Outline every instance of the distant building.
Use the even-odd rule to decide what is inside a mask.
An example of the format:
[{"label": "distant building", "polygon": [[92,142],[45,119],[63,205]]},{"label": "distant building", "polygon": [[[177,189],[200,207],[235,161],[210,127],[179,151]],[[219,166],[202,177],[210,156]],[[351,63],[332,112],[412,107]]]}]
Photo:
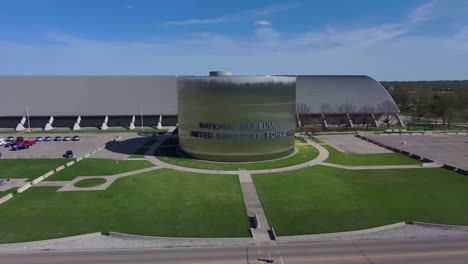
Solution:
[{"label": "distant building", "polygon": [[[177,124],[177,77],[149,75],[145,76],[121,76],[0,76],[0,129],[8,129],[28,127],[45,129],[62,128],[76,129],[88,127],[108,128],[117,127],[133,128],[141,125],[141,114],[145,126],[157,126],[161,115],[163,126],[173,126]],[[316,126],[345,126],[378,125],[386,111],[381,106],[385,104],[394,106],[398,113],[398,108],[387,91],[380,83],[368,76],[332,76],[298,75],[296,85],[296,114],[298,124]],[[25,118],[29,112],[29,121]],[[264,97],[268,97],[267,91]]]}]

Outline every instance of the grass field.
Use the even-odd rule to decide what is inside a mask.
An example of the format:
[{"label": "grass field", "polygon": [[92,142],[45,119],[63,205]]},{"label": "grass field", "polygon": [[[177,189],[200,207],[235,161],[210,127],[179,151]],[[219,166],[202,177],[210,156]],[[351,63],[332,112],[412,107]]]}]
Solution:
[{"label": "grass field", "polygon": [[310,139],[312,140],[312,141],[318,144],[325,143],[319,139],[315,137],[314,137]]},{"label": "grass field", "polygon": [[350,166],[381,165],[415,165],[423,163],[418,160],[409,157],[398,153],[392,153],[370,154],[349,154],[339,151],[333,147],[329,145],[323,145],[329,152],[330,156],[325,162],[336,164],[346,165]]},{"label": "grass field", "polygon": [[106,182],[106,180],[101,178],[94,178],[90,179],[84,179],[79,181],[74,184],[74,186],[83,188],[88,187],[92,187],[100,185]]},{"label": "grass field", "polygon": [[64,164],[70,160],[64,159],[2,159],[0,162],[0,178],[4,179],[9,178],[26,178],[32,180],[51,170]]},{"label": "grass field", "polygon": [[298,152],[292,156],[285,158],[271,161],[244,163],[224,163],[208,162],[195,159],[178,157],[175,147],[163,147],[157,150],[156,156],[164,162],[175,165],[186,167],[215,170],[237,170],[241,168],[250,170],[267,169],[284,167],[304,163],[313,159],[318,156],[318,150],[311,146],[307,145],[296,145]]},{"label": "grass field", "polygon": [[0,243],[40,240],[101,231],[112,231],[143,235],[191,237],[248,237],[249,225],[237,176],[204,175],[167,170],[158,170],[117,180],[105,191],[83,192],[56,192],[56,188],[50,187],[32,188],[0,206]]},{"label": "grass field", "polygon": [[323,233],[355,230],[379,226],[404,221],[413,220],[436,223],[468,225],[468,196],[466,191],[468,187],[468,177],[443,169],[424,169],[351,171],[321,166],[317,166],[292,172],[264,175],[255,175],[254,180],[256,187],[270,223],[279,235],[293,235]]},{"label": "grass field", "polygon": [[90,159],[85,159],[77,163],[70,167],[65,168],[65,169],[54,174],[48,178],[47,177],[47,181],[63,181],[72,180],[78,176],[104,176],[122,173],[126,172],[150,167],[155,166],[147,161],[142,161],[138,160],[134,161],[127,161],[125,160],[121,161],[102,159]]},{"label": "grass field", "polygon": [[11,189],[10,189],[6,191],[0,191],[0,198],[1,198],[9,194],[9,193],[13,193],[14,194],[18,188],[13,188]]}]

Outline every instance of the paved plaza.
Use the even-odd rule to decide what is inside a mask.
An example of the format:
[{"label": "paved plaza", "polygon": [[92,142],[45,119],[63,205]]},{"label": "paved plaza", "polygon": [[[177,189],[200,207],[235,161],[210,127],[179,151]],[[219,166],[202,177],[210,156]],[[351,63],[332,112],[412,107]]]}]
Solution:
[{"label": "paved plaza", "polygon": [[366,135],[366,137],[373,140],[416,155],[430,159],[437,163],[444,164],[448,164],[452,166],[466,170],[468,170],[468,135],[452,135],[434,134],[432,135],[406,135],[405,138],[406,144],[402,144],[403,140],[403,137],[398,135],[388,136],[380,135]]},{"label": "paved plaza", "polygon": [[391,151],[371,143],[362,140],[358,138],[353,135],[324,135],[322,136],[317,136],[318,140],[319,139],[327,144],[332,146],[338,150],[348,153],[353,154],[370,154],[387,153],[391,153]]}]

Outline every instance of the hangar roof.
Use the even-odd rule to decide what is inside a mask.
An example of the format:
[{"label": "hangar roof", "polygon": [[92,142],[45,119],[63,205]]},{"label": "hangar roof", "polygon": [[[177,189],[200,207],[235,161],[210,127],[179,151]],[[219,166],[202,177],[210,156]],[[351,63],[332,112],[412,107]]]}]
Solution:
[{"label": "hangar roof", "polygon": [[[104,115],[139,115],[142,104],[144,115],[177,115],[177,76],[136,75],[130,76],[117,75],[115,76],[0,76],[0,116],[22,116],[26,114],[26,106],[28,106],[31,116],[74,116],[81,115],[85,116]],[[335,76],[297,75],[296,92],[297,105],[302,107],[307,113],[321,113],[325,108],[327,112],[338,112],[344,108],[355,111],[366,109],[377,108],[380,103],[390,100],[394,104],[393,100],[386,90],[375,80],[367,76]]]}]

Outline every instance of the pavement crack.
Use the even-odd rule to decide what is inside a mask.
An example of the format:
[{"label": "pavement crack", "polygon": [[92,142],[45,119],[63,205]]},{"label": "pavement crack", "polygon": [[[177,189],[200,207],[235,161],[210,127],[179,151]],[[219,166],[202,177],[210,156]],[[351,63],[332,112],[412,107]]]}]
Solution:
[{"label": "pavement crack", "polygon": [[352,241],[352,243],[360,252],[362,256],[366,259],[369,264],[373,264],[373,263],[366,255],[361,249],[355,242],[356,241]]}]

